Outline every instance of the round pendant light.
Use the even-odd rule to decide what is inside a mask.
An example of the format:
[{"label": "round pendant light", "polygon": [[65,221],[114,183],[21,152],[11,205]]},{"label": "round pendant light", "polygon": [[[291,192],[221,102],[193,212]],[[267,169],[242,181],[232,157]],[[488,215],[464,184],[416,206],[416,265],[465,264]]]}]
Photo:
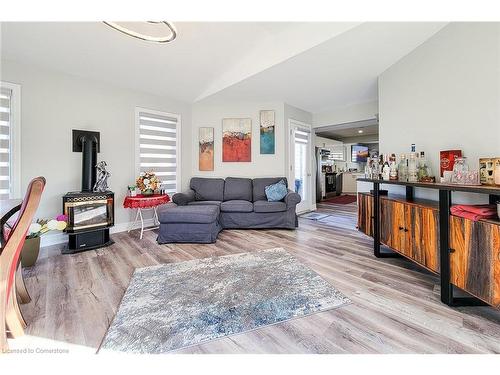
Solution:
[{"label": "round pendant light", "polygon": [[156,21],[134,22],[113,22],[103,21],[104,24],[120,32],[135,38],[150,42],[161,43],[166,43],[171,42],[176,38],[177,34],[175,29],[172,24],[166,21]]}]

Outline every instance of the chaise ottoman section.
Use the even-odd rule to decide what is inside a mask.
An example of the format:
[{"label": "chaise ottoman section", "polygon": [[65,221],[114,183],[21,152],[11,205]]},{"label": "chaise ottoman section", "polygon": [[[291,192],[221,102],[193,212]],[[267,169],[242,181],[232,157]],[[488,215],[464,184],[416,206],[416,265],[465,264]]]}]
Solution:
[{"label": "chaise ottoman section", "polygon": [[170,243],[214,243],[219,233],[222,229],[219,220],[220,208],[215,205],[192,205],[188,206],[176,206],[164,207],[158,211],[158,215],[160,223],[159,235],[157,240],[159,244]]}]

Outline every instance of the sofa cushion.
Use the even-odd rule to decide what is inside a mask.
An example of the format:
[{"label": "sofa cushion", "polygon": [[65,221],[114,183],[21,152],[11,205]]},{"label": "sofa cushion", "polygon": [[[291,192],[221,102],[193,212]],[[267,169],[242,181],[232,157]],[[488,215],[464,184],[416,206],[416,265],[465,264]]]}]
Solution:
[{"label": "sofa cushion", "polygon": [[226,201],[221,204],[221,211],[224,212],[252,212],[254,207],[253,206],[252,202],[250,202],[246,200],[229,200],[231,201]]},{"label": "sofa cushion", "polygon": [[224,201],[237,200],[252,201],[252,180],[247,178],[239,178],[229,177],[225,179],[224,192]]},{"label": "sofa cushion", "polygon": [[195,201],[223,201],[224,185],[224,180],[219,178],[208,178],[192,177],[190,184],[191,189],[193,189],[195,193]]},{"label": "sofa cushion", "polygon": [[283,202],[270,202],[265,200],[261,200],[259,201],[254,202],[254,211],[258,213],[259,213],[282,212],[287,210],[287,205]]},{"label": "sofa cushion", "polygon": [[188,205],[193,206],[199,206],[210,205],[214,205],[220,207],[220,206],[222,202],[220,201],[191,201],[193,202],[189,202]]},{"label": "sofa cushion", "polygon": [[280,180],[278,183],[267,186],[266,185],[265,192],[268,201],[279,202],[277,201],[282,201],[287,194],[288,190],[283,180]]},{"label": "sofa cushion", "polygon": [[173,206],[159,210],[158,214],[160,223],[212,223],[218,220],[219,212],[219,207],[213,205],[201,206],[191,206]]},{"label": "sofa cushion", "polygon": [[287,186],[287,179],[284,177],[276,177],[274,178],[257,178],[253,179],[252,184],[253,182],[253,201],[255,202],[260,201],[267,200],[267,198],[265,192],[265,187],[276,183],[280,181],[281,180],[283,180]]}]

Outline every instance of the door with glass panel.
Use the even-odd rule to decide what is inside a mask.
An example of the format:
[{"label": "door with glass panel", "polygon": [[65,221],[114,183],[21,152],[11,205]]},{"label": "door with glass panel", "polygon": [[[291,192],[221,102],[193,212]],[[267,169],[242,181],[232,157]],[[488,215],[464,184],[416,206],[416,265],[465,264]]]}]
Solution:
[{"label": "door with glass panel", "polygon": [[304,212],[312,209],[312,181],[311,160],[312,144],[311,125],[294,120],[289,120],[290,134],[289,170],[289,187],[301,196],[301,201],[297,206],[297,212]]}]

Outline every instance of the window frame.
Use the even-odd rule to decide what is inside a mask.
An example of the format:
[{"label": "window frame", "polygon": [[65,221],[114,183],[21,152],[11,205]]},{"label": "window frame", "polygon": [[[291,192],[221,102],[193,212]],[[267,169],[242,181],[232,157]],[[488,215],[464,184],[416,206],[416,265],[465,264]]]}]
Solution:
[{"label": "window frame", "polygon": [[10,140],[9,144],[10,152],[10,191],[9,195],[10,199],[17,199],[22,198],[21,195],[21,131],[22,127],[21,116],[21,85],[15,83],[4,81],[0,81],[0,86],[11,90],[12,94],[10,102],[11,104],[11,113],[9,118],[10,124]]},{"label": "window frame", "polygon": [[[180,192],[181,188],[181,138],[181,127],[182,129],[181,115],[179,114],[163,111],[155,110],[143,107],[135,106],[135,129],[134,133],[135,143],[135,148],[134,171],[135,179],[140,173],[140,119],[139,115],[142,112],[150,113],[154,115],[169,117],[177,119],[176,132],[176,192]],[[172,195],[176,193],[170,194]]]}]

